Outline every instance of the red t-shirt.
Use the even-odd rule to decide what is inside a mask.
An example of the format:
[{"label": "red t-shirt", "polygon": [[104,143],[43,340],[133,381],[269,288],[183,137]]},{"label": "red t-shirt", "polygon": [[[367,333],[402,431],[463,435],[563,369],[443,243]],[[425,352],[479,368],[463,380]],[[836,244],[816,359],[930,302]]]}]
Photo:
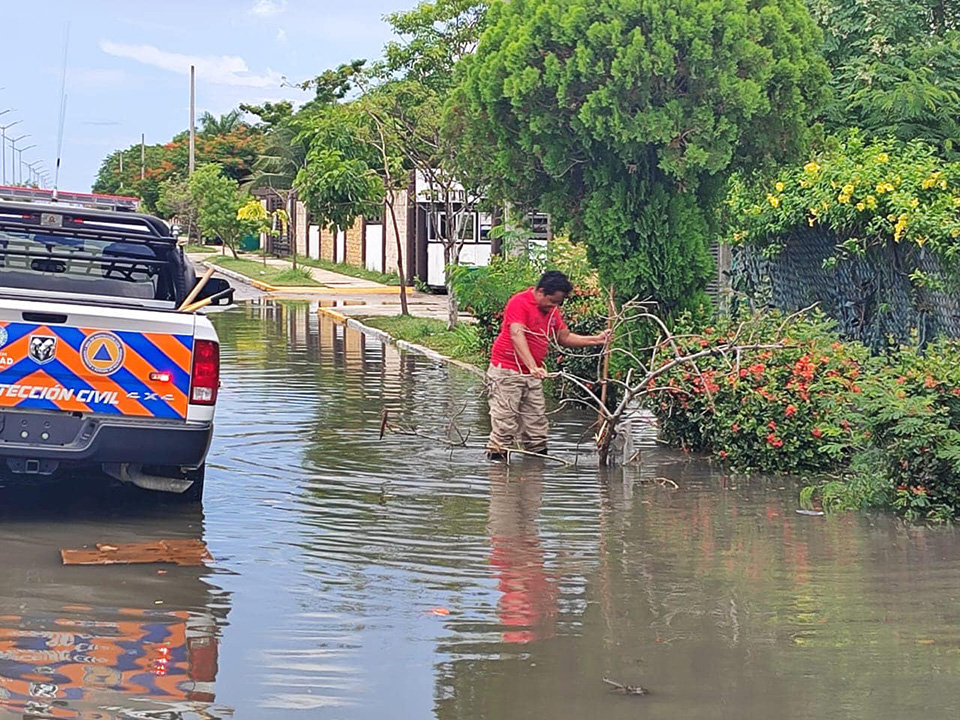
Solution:
[{"label": "red t-shirt", "polygon": [[519,322],[525,326],[527,342],[533,358],[538,366],[542,366],[551,340],[555,340],[559,331],[566,329],[566,325],[558,308],[553,308],[548,313],[542,312],[535,300],[533,287],[512,296],[505,307],[501,330],[493,344],[491,352],[491,364],[503,368],[517,371],[524,374],[529,374],[529,370],[520,359],[514,348],[510,335],[510,325]]}]

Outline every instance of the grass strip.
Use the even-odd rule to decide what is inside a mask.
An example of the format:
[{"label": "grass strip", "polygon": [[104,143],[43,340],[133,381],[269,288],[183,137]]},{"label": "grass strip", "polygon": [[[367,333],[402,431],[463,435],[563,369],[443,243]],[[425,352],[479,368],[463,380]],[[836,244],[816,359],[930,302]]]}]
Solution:
[{"label": "grass strip", "polygon": [[371,316],[357,317],[360,321],[369,326],[382,330],[396,339],[422,345],[454,359],[477,366],[482,369],[487,368],[488,356],[483,350],[476,327],[472,324],[462,323],[452,330],[447,330],[445,322],[437,319],[412,316],[394,315],[396,316]]},{"label": "grass strip", "polygon": [[382,273],[343,263],[336,263],[329,261],[297,256],[298,263],[337,273],[386,285],[399,286],[399,276],[395,273]]},{"label": "grass strip", "polygon": [[275,286],[312,286],[319,287],[323,285],[311,277],[309,271],[303,268],[294,269],[290,268],[279,268],[269,265],[265,265],[260,261],[241,258],[236,260],[228,255],[205,260],[226,269],[237,272],[255,280]]}]

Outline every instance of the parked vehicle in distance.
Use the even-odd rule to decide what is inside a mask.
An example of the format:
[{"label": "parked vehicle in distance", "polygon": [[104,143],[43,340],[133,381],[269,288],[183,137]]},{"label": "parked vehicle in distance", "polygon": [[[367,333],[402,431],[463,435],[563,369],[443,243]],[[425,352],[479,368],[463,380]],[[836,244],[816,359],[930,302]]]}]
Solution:
[{"label": "parked vehicle in distance", "polygon": [[[232,290],[225,280],[213,277],[190,299],[198,277],[163,220],[144,214],[85,208],[53,203],[0,201],[0,475],[29,481],[79,470],[101,469],[114,478],[151,490],[175,493],[187,499],[200,499],[203,490],[204,464],[212,435],[219,380],[219,342],[208,317],[189,311],[198,300],[220,305],[232,303]],[[189,298],[192,307],[181,308]]]}]

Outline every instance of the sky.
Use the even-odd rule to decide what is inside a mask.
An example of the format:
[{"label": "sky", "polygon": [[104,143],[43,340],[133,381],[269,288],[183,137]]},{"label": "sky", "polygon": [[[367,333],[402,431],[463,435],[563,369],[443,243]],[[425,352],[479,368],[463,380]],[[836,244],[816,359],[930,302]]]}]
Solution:
[{"label": "sky", "polygon": [[[107,0],[2,0],[4,61],[0,79],[0,114],[0,127],[19,120],[18,124],[5,131],[9,138],[27,134],[16,146],[36,145],[22,154],[24,162],[41,162],[52,177],[56,166],[64,45],[67,36],[66,106],[59,186],[62,190],[89,191],[103,158],[116,149],[139,142],[142,132],[148,144],[168,141],[189,123],[189,65],[197,66],[197,118],[205,111],[222,115],[242,102],[253,103],[286,98],[301,102],[310,98],[304,93],[284,85],[307,79],[352,58],[377,58],[390,34],[383,15],[414,6],[417,0]],[[7,143],[6,178],[10,183],[13,160]]]}]

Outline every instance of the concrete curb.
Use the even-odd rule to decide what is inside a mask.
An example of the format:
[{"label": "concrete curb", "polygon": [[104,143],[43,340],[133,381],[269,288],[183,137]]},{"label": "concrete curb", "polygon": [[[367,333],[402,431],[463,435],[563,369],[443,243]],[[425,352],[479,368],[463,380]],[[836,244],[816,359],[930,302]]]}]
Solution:
[{"label": "concrete curb", "polygon": [[430,348],[403,340],[398,340],[384,331],[364,324],[354,318],[345,315],[333,309],[319,307],[318,312],[327,316],[341,324],[384,342],[394,344],[399,350],[420,354],[434,361],[446,363],[467,371],[481,378],[485,377],[485,373],[479,368],[470,364],[446,356]]}]

